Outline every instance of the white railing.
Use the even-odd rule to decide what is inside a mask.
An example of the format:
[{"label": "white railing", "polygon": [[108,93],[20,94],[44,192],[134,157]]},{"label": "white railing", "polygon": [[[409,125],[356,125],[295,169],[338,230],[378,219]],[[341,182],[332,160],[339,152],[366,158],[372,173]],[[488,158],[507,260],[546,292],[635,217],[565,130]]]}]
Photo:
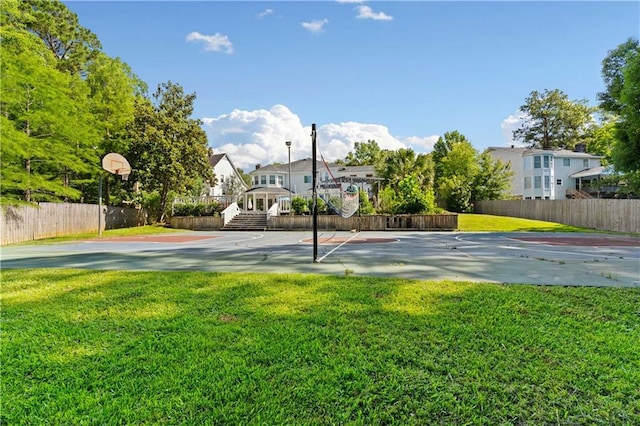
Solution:
[{"label": "white railing", "polygon": [[280,197],[278,200],[278,209],[279,213],[290,213],[291,209],[291,202],[290,198],[287,196],[285,197]]},{"label": "white railing", "polygon": [[221,215],[223,219],[223,226],[227,224],[229,222],[242,211],[235,201],[234,203],[230,204],[226,209],[222,211]]}]

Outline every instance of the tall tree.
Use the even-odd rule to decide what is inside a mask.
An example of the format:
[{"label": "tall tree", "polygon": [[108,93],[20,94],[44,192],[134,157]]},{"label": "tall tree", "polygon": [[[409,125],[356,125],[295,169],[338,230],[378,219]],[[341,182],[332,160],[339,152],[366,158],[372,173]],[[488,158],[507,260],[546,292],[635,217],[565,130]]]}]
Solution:
[{"label": "tall tree", "polygon": [[606,88],[605,92],[598,94],[603,109],[614,114],[616,118],[614,136],[615,140],[611,152],[611,161],[617,170],[625,174],[624,178],[628,183],[628,191],[640,193],[640,45],[637,39],[631,38],[616,48],[610,51],[602,63],[602,73]]},{"label": "tall tree", "polygon": [[624,172],[633,173],[640,173],[640,55],[636,55],[629,59],[624,69],[624,80],[623,87],[620,93],[619,102],[622,106],[620,113],[620,120],[617,125],[616,134],[618,141],[614,146],[612,152],[612,160],[617,169]]},{"label": "tall tree", "polygon": [[128,129],[131,141],[128,156],[133,168],[132,174],[133,178],[139,180],[147,191],[158,191],[160,198],[160,207],[157,220],[163,222],[170,191],[183,193],[197,186],[202,180],[211,181],[214,177],[208,162],[207,138],[199,120],[190,118],[193,112],[193,104],[196,94],[185,94],[182,87],[170,81],[159,85],[153,96],[154,101],[140,97],[136,103],[135,119]]},{"label": "tall tree", "polygon": [[354,142],[354,151],[348,153],[344,162],[346,166],[366,166],[364,165],[379,166],[384,160],[384,152],[375,140],[368,140],[366,143],[362,142]]},{"label": "tall tree", "polygon": [[621,96],[625,82],[624,71],[628,62],[640,54],[640,44],[637,38],[629,38],[627,41],[621,44],[614,49],[610,50],[605,58],[602,62],[602,74],[605,86],[605,91],[598,93],[598,99],[603,110],[616,114],[620,114],[625,106],[621,102]]},{"label": "tall tree", "polygon": [[452,144],[451,148],[447,154],[441,161],[441,175],[438,182],[438,197],[445,201],[447,210],[459,212],[466,211],[470,208],[472,193],[472,183],[479,170],[479,166],[477,162],[477,152],[469,141],[461,141]]},{"label": "tall tree", "polygon": [[483,200],[504,198],[510,188],[512,175],[509,164],[498,160],[494,160],[488,152],[479,154],[465,136],[456,131],[445,133],[445,137],[441,140],[439,152],[434,153],[435,168],[437,172],[435,185],[438,199],[444,203],[447,210],[461,212],[470,210],[473,202]]},{"label": "tall tree", "polygon": [[581,142],[587,131],[588,126],[592,119],[591,114],[594,110],[587,106],[586,100],[571,101],[566,94],[557,89],[549,91],[545,88],[544,92],[532,91],[520,108],[524,114],[522,126],[513,132],[513,138],[536,148],[545,149],[561,148],[572,149],[577,143]]},{"label": "tall tree", "polygon": [[[136,97],[146,93],[146,86],[131,70],[129,66],[117,58],[111,58],[101,52],[89,65],[87,71],[86,83],[89,88],[90,111],[96,118],[96,130],[101,136],[99,149],[102,156],[110,152],[124,153],[128,150],[125,134],[125,128],[134,119],[134,107]],[[111,204],[111,194],[116,193],[120,199],[127,196],[124,186],[116,176],[107,173],[104,177],[104,198],[107,205]]]},{"label": "tall tree", "polygon": [[2,76],[2,90],[0,94],[0,104],[2,120],[2,195],[11,198],[23,198],[28,201],[35,200],[55,200],[80,199],[81,193],[75,186],[79,179],[91,177],[97,169],[98,159],[95,148],[98,142],[93,117],[89,112],[87,87],[80,78],[60,71],[55,66],[57,61],[37,38],[23,28],[15,18],[17,13],[12,15],[4,14],[0,34],[2,41],[2,60],[0,64]]},{"label": "tall tree", "polygon": [[25,21],[26,27],[40,38],[48,49],[58,61],[57,65],[59,69],[72,74],[85,73],[89,64],[98,54],[101,48],[101,44],[96,35],[80,25],[76,14],[71,11],[59,0],[29,0],[20,2],[20,9],[30,18]]},{"label": "tall tree", "polygon": [[444,137],[439,137],[438,141],[435,143],[434,148],[431,154],[434,164],[434,182],[438,182],[440,177],[443,175],[442,165],[442,161],[450,151],[455,143],[464,142],[468,142],[466,136],[457,131],[451,131],[449,132],[445,132]]}]

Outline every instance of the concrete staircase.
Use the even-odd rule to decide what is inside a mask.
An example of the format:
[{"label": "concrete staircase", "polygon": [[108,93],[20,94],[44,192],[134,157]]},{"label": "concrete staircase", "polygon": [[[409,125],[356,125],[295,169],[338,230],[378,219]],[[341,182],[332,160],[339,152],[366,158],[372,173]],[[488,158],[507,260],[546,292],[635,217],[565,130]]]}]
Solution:
[{"label": "concrete staircase", "polygon": [[237,215],[221,229],[223,230],[228,231],[264,231],[267,227],[267,214],[262,212],[242,212]]}]

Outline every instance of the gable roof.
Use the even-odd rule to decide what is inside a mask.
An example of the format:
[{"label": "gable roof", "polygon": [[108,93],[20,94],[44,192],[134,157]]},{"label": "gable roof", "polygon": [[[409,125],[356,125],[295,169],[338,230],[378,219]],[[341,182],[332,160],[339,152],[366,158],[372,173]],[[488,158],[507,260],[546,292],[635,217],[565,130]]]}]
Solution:
[{"label": "gable roof", "polygon": [[222,153],[220,154],[214,154],[209,156],[208,159],[209,163],[211,167],[215,167],[226,155],[226,153]]}]

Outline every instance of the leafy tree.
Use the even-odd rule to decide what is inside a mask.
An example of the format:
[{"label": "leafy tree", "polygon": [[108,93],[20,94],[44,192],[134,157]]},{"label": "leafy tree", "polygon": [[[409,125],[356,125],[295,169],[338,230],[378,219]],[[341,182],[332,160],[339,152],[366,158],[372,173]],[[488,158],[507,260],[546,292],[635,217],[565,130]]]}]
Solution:
[{"label": "leafy tree", "polygon": [[533,147],[543,149],[563,148],[570,149],[583,139],[591,119],[593,109],[587,106],[586,100],[572,101],[562,91],[555,89],[550,91],[546,89],[543,93],[533,90],[519,109],[524,113],[522,126],[513,132],[513,138]]},{"label": "leafy tree", "polygon": [[510,189],[513,176],[509,163],[498,159],[493,159],[489,152],[485,151],[480,155],[478,160],[479,168],[478,173],[474,176],[471,188],[471,199],[473,202],[477,201],[502,199],[506,197]]},{"label": "leafy tree", "polygon": [[375,140],[368,140],[366,143],[362,142],[354,142],[354,152],[349,152],[345,158],[344,164],[348,166],[362,166],[369,165],[377,167],[384,161],[385,153],[379,146]]},{"label": "leafy tree", "polygon": [[390,187],[384,187],[378,194],[378,202],[376,208],[381,213],[387,214],[391,214],[395,211],[395,207],[397,203],[397,195],[394,189]]},{"label": "leafy tree", "polygon": [[398,202],[395,204],[394,213],[403,214],[413,214],[434,212],[435,208],[434,194],[432,189],[426,190],[421,185],[417,176],[410,174],[401,180],[398,185],[397,196]]},{"label": "leafy tree", "polygon": [[605,157],[601,160],[601,164],[606,165],[611,161],[612,149],[617,141],[616,136],[616,119],[609,114],[605,114],[601,122],[602,123],[595,123],[590,127],[585,141],[586,143],[586,151],[592,154]]},{"label": "leafy tree", "polygon": [[468,142],[467,137],[457,131],[453,131],[449,132],[445,132],[444,137],[439,137],[438,141],[434,144],[434,148],[431,154],[434,165],[434,182],[438,183],[439,177],[443,175],[442,165],[442,161],[450,151],[455,143],[464,142]]},{"label": "leafy tree", "polygon": [[[80,199],[82,195],[78,187],[85,181],[94,179],[99,160],[95,148],[98,142],[94,118],[89,111],[87,87],[80,78],[60,71],[55,67],[56,61],[40,40],[27,31],[15,19],[16,15],[4,14],[0,34],[2,41],[2,60],[0,64],[2,76],[2,90],[0,94],[2,154],[2,195],[12,199],[22,198],[27,201]],[[15,8],[9,10],[15,12]]]},{"label": "leafy tree", "polygon": [[612,160],[617,169],[623,172],[631,173],[640,171],[640,54],[629,59],[624,71],[624,83],[620,95],[619,101],[622,106],[620,114],[620,120],[616,129],[616,134],[618,141],[614,146],[612,152]]},{"label": "leafy tree", "polygon": [[618,114],[622,112],[624,105],[621,101],[621,97],[625,81],[624,71],[628,62],[640,54],[640,44],[637,38],[629,38],[626,42],[621,44],[614,49],[609,51],[608,54],[602,62],[602,74],[606,89],[602,92],[598,93],[598,99],[603,110],[613,113]]},{"label": "leafy tree", "polygon": [[193,112],[193,104],[196,94],[184,94],[182,87],[169,81],[159,85],[153,96],[155,103],[145,98],[139,98],[136,102],[136,111],[134,120],[128,130],[131,142],[127,156],[132,166],[132,178],[141,182],[147,191],[158,190],[160,197],[158,222],[164,221],[169,192],[183,193],[197,186],[202,179],[209,181],[213,180],[213,173],[208,162],[207,138],[199,120],[190,118]]},{"label": "leafy tree", "polygon": [[244,182],[248,187],[251,187],[252,185],[252,180],[250,175],[244,172],[242,168],[238,168],[236,169],[239,174]]},{"label": "leafy tree", "polygon": [[602,72],[607,91],[599,94],[602,109],[617,115],[614,134],[615,140],[611,152],[611,160],[617,171],[624,172],[624,177],[628,184],[627,191],[640,192],[640,45],[637,39],[630,38],[609,53],[603,61]]},{"label": "leafy tree", "polygon": [[450,151],[447,154],[440,162],[440,169],[442,174],[438,183],[438,192],[439,198],[445,201],[446,210],[460,212],[469,210],[471,201],[473,180],[479,171],[479,165],[477,161],[477,152],[469,141],[461,141],[452,144]]},{"label": "leafy tree", "polygon": [[79,25],[78,17],[61,2],[57,0],[30,0],[20,2],[20,10],[24,13],[23,17],[28,17],[24,23],[27,28],[41,39],[47,48],[57,60],[57,65],[60,70],[73,74],[81,74],[85,72],[90,62],[95,59],[101,48],[101,44],[96,35],[89,30]]},{"label": "leafy tree", "polygon": [[435,163],[435,167],[438,172],[436,184],[438,199],[444,202],[446,209],[450,211],[460,212],[469,211],[474,201],[504,198],[510,186],[512,175],[509,164],[499,160],[494,160],[487,151],[479,155],[465,136],[457,132],[446,133],[441,147],[445,147],[435,156],[439,160]]}]

